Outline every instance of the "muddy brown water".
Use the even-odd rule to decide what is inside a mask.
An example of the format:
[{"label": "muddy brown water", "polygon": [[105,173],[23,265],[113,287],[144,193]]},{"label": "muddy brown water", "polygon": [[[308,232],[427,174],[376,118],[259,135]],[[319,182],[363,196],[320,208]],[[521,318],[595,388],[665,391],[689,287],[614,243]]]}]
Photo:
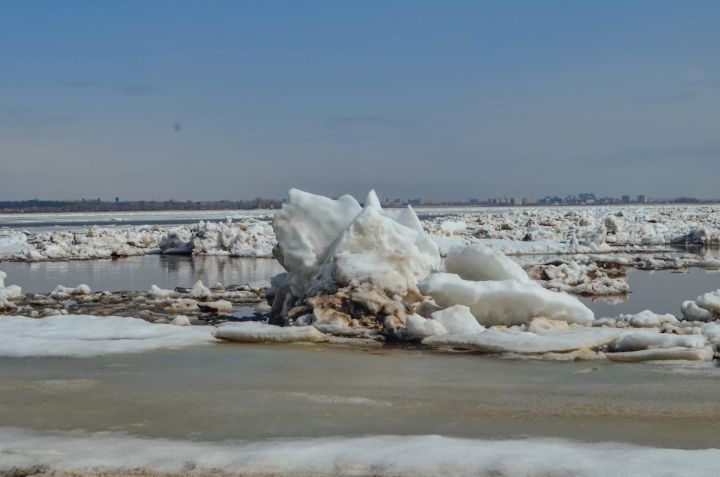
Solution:
[{"label": "muddy brown water", "polygon": [[339,349],[320,345],[257,345],[223,344],[178,350],[82,359],[0,359],[0,425],[45,430],[119,431],[141,436],[204,440],[247,439],[290,437],[435,434],[482,438],[559,437],[591,442],[616,441],[666,447],[697,448],[720,446],[720,370],[714,364],[686,365],[613,364],[606,362],[563,363],[510,360],[474,354],[446,354],[404,350],[374,350]]}]

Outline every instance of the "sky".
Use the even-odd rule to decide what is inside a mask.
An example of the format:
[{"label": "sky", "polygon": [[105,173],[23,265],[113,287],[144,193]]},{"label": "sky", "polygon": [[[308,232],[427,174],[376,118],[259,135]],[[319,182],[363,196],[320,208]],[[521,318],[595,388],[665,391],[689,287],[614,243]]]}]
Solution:
[{"label": "sky", "polygon": [[374,187],[381,197],[456,200],[502,196],[532,197],[593,192],[599,195],[646,194],[652,197],[691,196],[720,199],[720,1],[478,1],[369,0],[321,1],[20,1],[0,0],[0,200],[93,198],[206,200],[285,196],[291,186],[331,196],[349,193],[361,198]]}]

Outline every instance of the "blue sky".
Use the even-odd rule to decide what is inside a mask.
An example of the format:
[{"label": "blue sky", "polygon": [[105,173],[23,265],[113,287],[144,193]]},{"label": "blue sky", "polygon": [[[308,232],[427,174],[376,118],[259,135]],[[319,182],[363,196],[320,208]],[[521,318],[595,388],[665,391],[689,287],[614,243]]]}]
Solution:
[{"label": "blue sky", "polygon": [[532,196],[590,191],[610,195],[645,193],[657,197],[684,195],[719,198],[720,151],[720,2],[710,1],[454,1],[224,1],[0,1],[0,199],[92,197],[138,199],[228,199],[281,196],[292,186],[331,195],[349,192],[361,197],[372,187],[384,197],[444,199],[497,196]]}]

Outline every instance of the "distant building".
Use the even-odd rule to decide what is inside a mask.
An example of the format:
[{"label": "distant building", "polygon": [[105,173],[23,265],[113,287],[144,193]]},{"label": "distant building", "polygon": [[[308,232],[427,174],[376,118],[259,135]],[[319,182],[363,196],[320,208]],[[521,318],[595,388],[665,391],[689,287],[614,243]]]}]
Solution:
[{"label": "distant building", "polygon": [[637,196],[637,202],[640,203],[647,203],[648,201],[648,199],[646,195],[642,194]]},{"label": "distant building", "polygon": [[581,203],[591,204],[597,201],[596,197],[594,193],[580,193],[578,196],[578,201]]},{"label": "distant building", "polygon": [[629,204],[630,202],[630,196],[628,195],[623,195],[622,198],[622,203],[625,204]]}]

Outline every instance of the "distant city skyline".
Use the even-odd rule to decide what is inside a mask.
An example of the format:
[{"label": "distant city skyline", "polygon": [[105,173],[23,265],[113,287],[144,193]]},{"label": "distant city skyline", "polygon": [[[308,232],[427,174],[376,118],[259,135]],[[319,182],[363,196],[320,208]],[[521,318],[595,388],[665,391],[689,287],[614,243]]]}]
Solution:
[{"label": "distant city skyline", "polygon": [[[208,201],[174,200],[127,201],[116,197],[112,200],[92,199],[87,198],[65,201],[58,201],[33,199],[24,201],[0,201],[0,213],[71,212],[115,212],[181,210],[279,209],[288,197]],[[530,197],[507,197],[471,198],[459,201],[438,201],[426,200],[421,197],[411,198],[380,198],[384,207],[425,206],[478,206],[482,207],[549,206],[569,206],[665,204],[720,203],[720,199],[700,199],[690,196],[654,198],[641,193],[633,197],[627,194],[620,197],[599,196],[586,192],[564,197],[553,195],[547,195],[540,198]]]},{"label": "distant city skyline", "polygon": [[370,188],[385,197],[422,197],[431,200],[465,200],[472,197],[540,197],[550,191],[562,196],[593,189],[606,196],[620,196],[641,186],[650,197],[695,196],[704,199],[716,198],[720,164],[720,27],[720,1],[501,2],[379,2],[287,1],[271,2],[137,1],[41,1],[3,3],[0,30],[0,194],[2,200],[96,198],[205,200],[284,196],[291,186],[333,197],[347,192],[362,199]]}]

